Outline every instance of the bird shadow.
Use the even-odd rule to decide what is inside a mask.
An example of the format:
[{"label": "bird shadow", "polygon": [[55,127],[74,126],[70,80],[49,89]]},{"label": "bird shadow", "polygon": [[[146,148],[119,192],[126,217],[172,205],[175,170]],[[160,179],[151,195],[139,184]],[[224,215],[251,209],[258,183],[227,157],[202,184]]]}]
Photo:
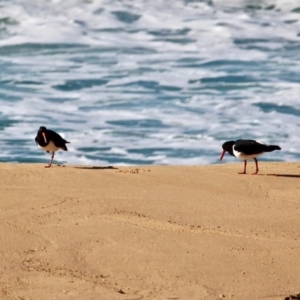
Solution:
[{"label": "bird shadow", "polygon": [[81,167],[74,167],[77,169],[93,170],[108,170],[110,169],[115,170],[119,169],[112,166],[83,166]]},{"label": "bird shadow", "polygon": [[290,300],[295,299],[296,300],[300,300],[300,293],[296,294],[298,295],[291,295],[284,298],[284,300]]},{"label": "bird shadow", "polygon": [[264,174],[260,174],[258,175],[265,176],[271,176],[280,177],[295,178],[300,178],[300,175],[294,174],[266,174],[262,175]]}]

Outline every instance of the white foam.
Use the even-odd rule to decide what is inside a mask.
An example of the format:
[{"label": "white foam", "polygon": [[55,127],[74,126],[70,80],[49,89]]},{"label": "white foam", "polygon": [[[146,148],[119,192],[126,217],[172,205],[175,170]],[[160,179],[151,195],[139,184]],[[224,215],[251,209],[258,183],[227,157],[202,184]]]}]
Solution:
[{"label": "white foam", "polygon": [[[258,107],[258,103],[284,105],[300,110],[299,93],[299,84],[281,78],[283,72],[294,72],[296,78],[299,73],[299,54],[297,50],[288,52],[285,47],[299,42],[300,21],[285,23],[299,16],[291,11],[299,5],[297,1],[263,1],[261,5],[264,9],[274,3],[276,9],[253,10],[244,8],[247,4],[252,5],[251,1],[233,1],[227,2],[216,0],[212,6],[203,2],[167,1],[115,1],[45,0],[23,1],[13,0],[2,4],[1,14],[16,22],[7,26],[7,34],[0,39],[0,46],[17,45],[34,43],[42,46],[0,56],[1,62],[13,65],[4,70],[3,80],[40,82],[40,85],[18,85],[19,90],[1,88],[0,92],[11,97],[21,97],[15,102],[0,98],[2,117],[18,122],[0,131],[0,138],[14,140],[24,137],[28,138],[29,158],[38,152],[33,140],[39,126],[44,125],[57,131],[72,142],[68,152],[56,156],[57,160],[86,164],[105,164],[105,159],[97,159],[98,152],[90,154],[93,158],[85,158],[86,153],[78,149],[84,147],[107,147],[112,150],[101,152],[101,157],[116,155],[121,158],[167,164],[179,164],[216,163],[223,139],[242,138],[263,138],[266,143],[275,142],[281,144],[283,149],[271,155],[275,159],[293,160],[300,145],[298,134],[300,124],[298,115],[281,113],[277,110],[264,111]],[[57,86],[64,86],[68,81],[109,78],[106,84],[65,91]],[[163,147],[193,152],[192,157],[169,155],[167,151],[162,153],[136,154],[127,149],[146,149]],[[241,65],[234,70],[234,65],[204,67],[199,64],[227,60],[238,62],[251,62],[257,69]],[[255,78],[244,82],[216,82],[206,83],[203,79],[229,76]],[[162,123],[154,126],[118,125],[112,122],[130,120],[141,121],[154,120]],[[123,11],[141,16],[135,22],[125,23],[116,18],[115,11]],[[70,48],[46,48],[45,44],[63,44],[78,45]],[[157,83],[154,87],[138,84],[140,81]],[[9,145],[5,148],[0,157],[10,155]],[[220,86],[231,85],[236,87],[222,92]],[[61,104],[54,99],[65,99]],[[83,49],[80,45],[89,46]]]}]

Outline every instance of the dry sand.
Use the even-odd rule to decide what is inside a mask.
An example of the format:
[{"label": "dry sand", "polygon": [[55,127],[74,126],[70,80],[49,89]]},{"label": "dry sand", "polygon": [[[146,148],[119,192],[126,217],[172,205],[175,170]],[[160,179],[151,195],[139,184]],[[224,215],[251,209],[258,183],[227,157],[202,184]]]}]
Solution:
[{"label": "dry sand", "polygon": [[[1,262],[0,299],[46,300],[51,299],[78,299],[82,300],[121,299],[252,299],[283,299],[291,294],[300,294],[300,163],[260,163],[260,175],[237,175],[243,167],[242,163],[207,166],[152,166],[109,168],[72,166],[45,168],[40,164],[0,164],[1,219],[1,241],[0,246]],[[249,171],[254,168],[254,163],[249,163]]]}]

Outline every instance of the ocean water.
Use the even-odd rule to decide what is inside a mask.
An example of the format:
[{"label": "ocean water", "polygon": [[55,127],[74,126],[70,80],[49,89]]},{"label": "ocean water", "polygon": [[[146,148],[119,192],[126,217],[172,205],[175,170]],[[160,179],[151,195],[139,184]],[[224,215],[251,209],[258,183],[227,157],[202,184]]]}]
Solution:
[{"label": "ocean water", "polygon": [[[39,126],[43,125],[58,132],[70,142],[68,152],[58,151],[55,157],[55,162],[73,164],[112,165],[169,164],[218,164],[222,143],[227,140],[249,138],[281,146],[282,150],[265,155],[259,160],[300,161],[300,2],[296,0],[240,0],[232,1],[212,0],[208,1],[174,0],[2,0],[0,6],[0,162],[48,162],[50,157],[35,144],[34,139]],[[226,156],[224,161],[231,162],[235,159]]]}]

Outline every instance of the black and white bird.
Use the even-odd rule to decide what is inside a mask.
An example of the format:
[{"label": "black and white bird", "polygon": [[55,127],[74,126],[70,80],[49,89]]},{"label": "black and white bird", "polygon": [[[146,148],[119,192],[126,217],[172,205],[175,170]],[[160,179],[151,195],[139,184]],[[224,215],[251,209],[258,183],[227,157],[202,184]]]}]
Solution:
[{"label": "black and white bird", "polygon": [[50,130],[43,126],[42,125],[39,129],[35,138],[35,142],[44,150],[48,153],[52,152],[51,160],[49,164],[50,165],[44,166],[48,168],[51,167],[53,160],[55,152],[60,149],[66,151],[68,151],[66,144],[67,143],[71,143],[64,139],[57,133],[51,130]]},{"label": "black and white bird", "polygon": [[265,153],[266,152],[271,152],[275,150],[281,150],[280,146],[274,145],[267,145],[256,142],[258,141],[252,140],[239,140],[235,141],[226,141],[222,146],[223,150],[220,157],[220,162],[227,151],[230,155],[231,155],[243,160],[244,160],[244,171],[239,173],[240,174],[246,174],[246,172],[247,160],[252,159],[254,159],[256,166],[256,172],[252,174],[257,174],[259,170],[258,168],[258,164],[257,157]]}]

